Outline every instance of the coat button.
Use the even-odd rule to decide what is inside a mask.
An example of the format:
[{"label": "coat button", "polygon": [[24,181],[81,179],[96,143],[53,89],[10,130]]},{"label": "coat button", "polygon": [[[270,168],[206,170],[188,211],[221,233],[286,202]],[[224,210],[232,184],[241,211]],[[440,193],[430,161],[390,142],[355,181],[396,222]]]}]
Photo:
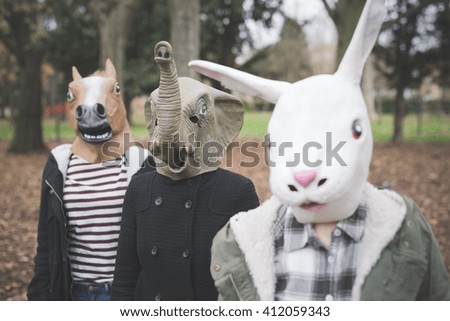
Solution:
[{"label": "coat button", "polygon": [[154,299],[156,300],[154,301],[160,301],[161,299],[161,295],[158,293],[156,294]]},{"label": "coat button", "polygon": [[189,250],[185,249],[183,252],[182,256],[184,257],[182,258],[188,258],[190,254]]},{"label": "coat button", "polygon": [[221,266],[219,264],[215,264],[213,267],[213,269],[216,273],[217,272],[221,270]]},{"label": "coat button", "polygon": [[163,201],[162,198],[163,197],[156,197],[154,202],[156,206],[161,206]]},{"label": "coat button", "polygon": [[51,194],[54,194],[54,191],[52,190],[51,189],[49,193]]},{"label": "coat button", "polygon": [[186,209],[190,209],[192,206],[192,201],[191,200],[187,200],[185,203],[185,207]]},{"label": "coat button", "polygon": [[154,257],[155,256],[158,254],[158,248],[155,246],[154,245],[151,249],[151,253]]}]

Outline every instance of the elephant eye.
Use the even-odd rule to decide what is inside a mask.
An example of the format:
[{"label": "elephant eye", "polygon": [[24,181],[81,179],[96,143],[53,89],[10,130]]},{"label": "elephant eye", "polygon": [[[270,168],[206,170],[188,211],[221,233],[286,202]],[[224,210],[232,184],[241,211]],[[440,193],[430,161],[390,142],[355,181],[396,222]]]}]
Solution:
[{"label": "elephant eye", "polygon": [[197,124],[199,120],[199,119],[198,117],[194,115],[195,116],[191,116],[189,119],[192,123]]},{"label": "elephant eye", "polygon": [[206,100],[203,98],[201,98],[197,101],[196,112],[194,115],[190,117],[190,121],[195,124],[196,124],[201,128],[205,127],[208,121],[208,106]]}]

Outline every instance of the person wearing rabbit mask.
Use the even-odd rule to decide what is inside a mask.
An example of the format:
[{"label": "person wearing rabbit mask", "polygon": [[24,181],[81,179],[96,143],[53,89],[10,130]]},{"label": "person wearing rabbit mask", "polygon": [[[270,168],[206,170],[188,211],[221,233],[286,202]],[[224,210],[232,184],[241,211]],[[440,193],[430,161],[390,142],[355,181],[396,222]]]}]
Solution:
[{"label": "person wearing rabbit mask", "polygon": [[[233,96],[186,77],[178,77],[172,47],[168,42],[162,41],[155,45],[155,60],[160,69],[160,87],[150,95],[145,107],[145,114],[151,139],[151,150],[157,164],[155,172],[141,175],[131,182],[125,198],[123,215],[113,287],[113,300],[217,300],[218,294],[209,272],[211,243],[214,236],[235,212],[253,209],[260,204],[252,180],[220,168],[215,159],[238,134],[243,124],[243,107],[241,101]],[[209,155],[209,146],[215,151]]]},{"label": "person wearing rabbit mask", "polygon": [[[191,61],[190,67],[203,74],[220,81],[227,87],[263,98],[276,104],[268,129],[267,153],[272,164],[270,168],[270,185],[273,196],[256,210],[237,213],[213,240],[211,271],[222,300],[450,300],[449,276],[430,227],[412,200],[393,191],[379,190],[367,182],[373,144],[369,119],[359,84],[365,62],[375,43],[386,12],[384,0],[367,0],[350,44],[335,74],[315,76],[292,84],[260,78],[234,69],[203,61]],[[303,153],[302,162],[295,162],[298,151]]]}]

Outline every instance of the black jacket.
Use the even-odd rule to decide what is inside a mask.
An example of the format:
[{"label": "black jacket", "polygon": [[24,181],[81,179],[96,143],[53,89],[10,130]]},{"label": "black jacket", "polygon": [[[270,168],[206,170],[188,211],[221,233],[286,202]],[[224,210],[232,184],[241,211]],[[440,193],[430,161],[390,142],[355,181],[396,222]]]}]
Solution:
[{"label": "black jacket", "polygon": [[[70,300],[71,296],[70,292],[72,282],[71,277],[70,264],[67,251],[68,247],[66,223],[66,219],[63,201],[63,192],[64,182],[70,155],[71,155],[70,145],[61,145],[53,149],[44,169],[42,181],[37,242],[38,240],[37,252],[34,260],[35,264],[34,275],[28,287],[28,291],[27,295],[29,300]],[[150,157],[142,163],[142,159],[149,154],[143,150],[134,148],[133,152],[127,153],[130,166],[128,172],[129,180],[135,172],[142,173],[148,171],[154,170],[154,162]]]},{"label": "black jacket", "polygon": [[246,211],[259,206],[259,201],[252,182],[248,179],[235,173],[220,169],[176,182],[156,172],[147,173],[133,178],[126,193],[112,291],[112,300],[217,300],[218,294],[209,271],[211,254],[210,250],[213,237],[228,221],[231,216],[241,211]]}]

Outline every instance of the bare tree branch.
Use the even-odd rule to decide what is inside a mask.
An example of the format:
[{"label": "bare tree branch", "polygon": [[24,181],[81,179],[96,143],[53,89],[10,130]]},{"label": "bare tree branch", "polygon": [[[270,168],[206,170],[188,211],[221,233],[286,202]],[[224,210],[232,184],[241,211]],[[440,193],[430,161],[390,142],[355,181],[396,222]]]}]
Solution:
[{"label": "bare tree branch", "polygon": [[330,6],[327,1],[328,0],[322,0],[322,2],[328,14],[335,24],[336,24],[336,11],[330,7]]},{"label": "bare tree branch", "polygon": [[[428,6],[436,2],[435,0],[423,0],[415,7],[400,15],[395,19],[384,23],[380,31],[384,31],[388,29],[397,23],[402,19],[404,18],[408,18],[418,14],[424,9]],[[325,1],[327,0],[322,0]]]}]

